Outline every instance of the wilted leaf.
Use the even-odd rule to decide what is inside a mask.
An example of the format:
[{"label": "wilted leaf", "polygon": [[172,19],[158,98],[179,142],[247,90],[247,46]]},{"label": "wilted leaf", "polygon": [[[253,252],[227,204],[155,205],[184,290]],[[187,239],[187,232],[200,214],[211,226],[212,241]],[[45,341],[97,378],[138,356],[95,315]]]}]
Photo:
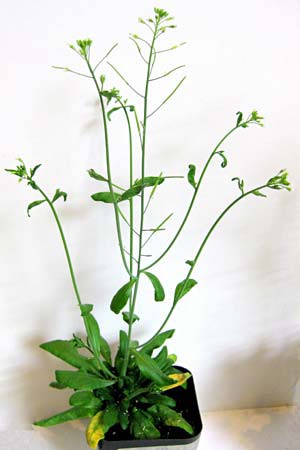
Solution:
[{"label": "wilted leaf", "polygon": [[178,387],[182,385],[191,377],[191,373],[187,372],[185,373],[177,373],[171,374],[168,376],[171,380],[175,381],[175,383],[162,387],[161,390],[164,391]]},{"label": "wilted leaf", "polygon": [[91,420],[86,430],[86,436],[87,442],[90,447],[94,449],[97,449],[98,443],[99,441],[104,439],[105,434],[102,420],[103,418],[103,411],[99,411]]}]

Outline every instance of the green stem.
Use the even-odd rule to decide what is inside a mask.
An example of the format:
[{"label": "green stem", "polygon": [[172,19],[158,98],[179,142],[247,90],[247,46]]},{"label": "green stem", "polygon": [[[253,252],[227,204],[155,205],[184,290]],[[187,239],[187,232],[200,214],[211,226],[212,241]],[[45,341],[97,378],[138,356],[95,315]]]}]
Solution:
[{"label": "green stem", "polygon": [[207,161],[202,171],[197,184],[189,206],[187,211],[182,222],[173,238],[168,246],[165,250],[159,257],[146,267],[141,270],[146,271],[158,263],[168,252],[172,247],[175,242],[179,236],[187,221],[194,204],[196,198],[203,179],[206,172],[215,154],[219,148],[223,143],[238,127],[234,127],[220,140],[212,152]]},{"label": "green stem", "polygon": [[[130,349],[130,345],[132,332],[133,318],[137,297],[141,268],[143,234],[144,222],[144,211],[145,191],[143,188],[141,192],[140,217],[140,225],[138,251],[138,257],[136,281],[133,294],[129,318],[128,335],[124,358],[124,362],[121,371],[121,376],[125,376],[127,371]],[[158,22],[156,24],[150,49],[147,69],[147,73],[145,85],[144,104],[143,123],[142,146],[141,176],[141,182],[143,186],[145,175],[145,159],[146,141],[147,121],[148,99],[149,85],[150,81],[151,65],[155,40],[157,32]]]},{"label": "green stem", "polygon": [[73,286],[77,301],[79,306],[83,305],[82,304],[77,284],[71,259],[66,240],[61,223],[57,214],[56,210],[53,205],[53,204],[49,198],[43,190],[35,183],[37,189],[41,194],[44,198],[50,207],[55,219],[56,223],[58,227],[59,231],[63,244],[67,260],[70,273]]},{"label": "green stem", "polygon": [[[180,298],[180,293],[183,292],[190,278],[198,260],[209,238],[216,227],[229,210],[235,205],[242,199],[256,191],[258,191],[268,187],[269,186],[265,184],[249,191],[243,194],[238,197],[226,207],[213,224],[210,228],[200,246],[193,261],[193,265],[189,270],[185,279],[185,281],[178,295]],[[160,327],[152,337],[152,338],[147,341],[143,344],[138,347],[142,347],[147,344],[151,342],[163,329],[167,323],[173,312],[177,303],[173,302],[172,306],[163,323]]]},{"label": "green stem", "polygon": [[113,204],[114,208],[116,224],[118,240],[122,259],[125,269],[130,277],[132,277],[132,274],[128,266],[124,251],[120,222],[118,206],[115,200],[111,174],[110,163],[109,145],[108,132],[108,128],[103,98],[97,81],[93,70],[91,66],[88,58],[85,58],[87,64],[97,90],[100,102],[104,129],[105,143],[106,158],[107,172],[108,183],[110,192],[114,200]]}]

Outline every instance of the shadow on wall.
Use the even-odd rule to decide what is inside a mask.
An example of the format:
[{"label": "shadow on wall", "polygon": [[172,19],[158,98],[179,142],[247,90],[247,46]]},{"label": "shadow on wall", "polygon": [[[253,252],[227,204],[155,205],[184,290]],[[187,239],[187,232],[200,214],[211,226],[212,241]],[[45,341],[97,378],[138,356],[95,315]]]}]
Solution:
[{"label": "shadow on wall", "polygon": [[[292,405],[297,403],[298,392],[297,384],[300,378],[300,364],[299,359],[300,345],[300,341],[298,340],[279,350],[265,343],[252,353],[242,358],[240,352],[236,361],[232,356],[228,355],[219,366],[217,366],[209,380],[209,385],[204,387],[206,410],[211,411],[233,409],[237,407],[241,409],[248,408],[258,408],[287,405]],[[201,400],[201,388],[200,390],[200,402]]]}]

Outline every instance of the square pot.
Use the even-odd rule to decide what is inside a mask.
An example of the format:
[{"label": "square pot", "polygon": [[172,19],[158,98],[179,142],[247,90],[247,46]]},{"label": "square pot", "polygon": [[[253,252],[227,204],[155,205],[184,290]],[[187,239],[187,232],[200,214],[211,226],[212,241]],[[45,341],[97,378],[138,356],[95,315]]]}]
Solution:
[{"label": "square pot", "polygon": [[[183,431],[173,428],[170,433],[170,437],[150,440],[142,440],[126,439],[124,432],[118,433],[117,430],[111,429],[111,431],[104,440],[99,443],[99,449],[104,450],[120,450],[124,449],[135,450],[139,449],[166,450],[197,450],[202,429],[202,423],[198,405],[193,377],[190,377],[187,381],[187,388],[186,390],[180,387],[168,390],[168,396],[173,397],[176,401],[178,409],[183,412],[184,417],[192,424],[195,432],[194,436],[190,437],[184,437],[187,435]],[[186,369],[179,366],[173,366],[183,372],[190,372]]]}]

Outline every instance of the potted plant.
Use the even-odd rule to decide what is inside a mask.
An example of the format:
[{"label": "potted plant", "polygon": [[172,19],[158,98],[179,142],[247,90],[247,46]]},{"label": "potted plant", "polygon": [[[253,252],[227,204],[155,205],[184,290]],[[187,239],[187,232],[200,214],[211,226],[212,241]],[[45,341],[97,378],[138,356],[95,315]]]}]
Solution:
[{"label": "potted plant", "polygon": [[[156,109],[149,111],[149,88],[152,83],[177,71],[183,66],[176,67],[161,75],[155,73],[156,65],[160,56],[179,47],[161,48],[161,37],[169,30],[175,27],[172,17],[164,10],[155,7],[153,18],[139,20],[148,34],[142,37],[134,34],[130,37],[145,65],[146,74],[143,94],[139,92],[123,76],[115,66],[109,63],[110,67],[142,100],[142,112],[132,103],[122,97],[119,90],[107,86],[106,76],[98,72],[99,66],[110,54],[116,45],[95,65],[92,61],[91,50],[92,40],[79,40],[71,48],[83,61],[87,72],[79,73],[68,68],[56,67],[85,77],[94,84],[97,93],[104,132],[104,146],[106,161],[106,174],[102,175],[92,168],[87,173],[101,186],[91,197],[94,202],[103,202],[113,209],[121,258],[128,280],[112,297],[110,308],[116,314],[122,314],[126,329],[120,331],[117,355],[113,359],[110,347],[101,332],[101,328],[93,314],[93,305],[82,301],[68,246],[56,206],[58,199],[67,200],[67,193],[57,188],[51,197],[42,188],[36,177],[40,164],[28,169],[22,158],[15,169],[5,169],[36,191],[38,199],[28,205],[27,212],[44,203],[48,205],[57,225],[66,256],[75,295],[83,321],[86,334],[85,338],[74,335],[70,340],[56,340],[41,344],[41,348],[71,365],[75,370],[57,370],[50,386],[57,389],[71,388],[74,392],[69,399],[70,408],[49,418],[37,421],[35,425],[47,427],[75,419],[90,418],[86,433],[87,441],[91,448],[118,449],[116,448],[176,446],[196,448],[202,427],[192,376],[188,370],[174,365],[177,357],[169,352],[165,342],[173,336],[174,329],[164,330],[179,301],[198,283],[192,276],[200,256],[209,238],[222,219],[236,204],[250,196],[266,197],[266,190],[291,190],[286,170],[280,170],[278,174],[255,187],[246,190],[243,180],[238,177],[233,178],[240,192],[218,216],[197,248],[192,259],[186,261],[187,271],[186,277],[175,284],[169,312],[156,332],[146,342],[140,343],[134,339],[133,328],[139,318],[136,314],[136,303],[140,301],[139,284],[141,278],[145,277],[153,287],[155,302],[165,301],[165,293],[162,283],[152,269],[171,249],[186,224],[208,167],[215,157],[220,158],[222,168],[227,166],[227,158],[221,144],[237,130],[245,129],[252,125],[263,126],[263,117],[253,110],[246,118],[241,112],[237,113],[234,125],[217,144],[211,153],[199,176],[196,176],[196,166],[190,163],[186,177],[192,192],[185,216],[172,240],[155,260],[147,264],[143,258],[143,247],[169,220],[170,214],[155,228],[147,231],[145,218],[148,207],[160,185],[173,177],[162,174],[150,175],[145,172],[145,163],[147,152],[147,120],[168,101],[182,84],[184,77]],[[112,178],[109,123],[117,113],[122,114],[128,131],[129,167],[128,186],[121,186]],[[141,154],[141,164],[140,173],[133,173],[135,150]],[[129,251],[125,251],[122,225],[129,228]],[[136,132],[140,148],[134,149],[132,135]]]}]

